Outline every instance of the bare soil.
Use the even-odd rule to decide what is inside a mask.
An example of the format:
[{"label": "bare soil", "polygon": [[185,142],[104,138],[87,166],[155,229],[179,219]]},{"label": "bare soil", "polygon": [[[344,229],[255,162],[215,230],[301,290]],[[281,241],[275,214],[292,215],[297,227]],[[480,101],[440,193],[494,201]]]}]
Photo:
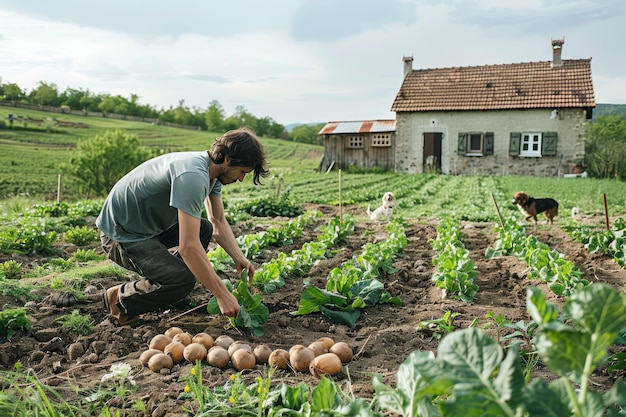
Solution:
[{"label": "bare soil", "polygon": [[[352,347],[355,357],[335,379],[342,384],[349,384],[356,397],[373,398],[372,375],[379,373],[385,383],[394,385],[397,368],[410,353],[416,350],[436,351],[439,341],[434,329],[417,330],[420,321],[441,318],[446,311],[461,313],[453,322],[455,329],[466,328],[473,322],[497,339],[496,327],[485,316],[488,312],[503,316],[511,322],[530,321],[526,306],[526,288],[531,285],[542,288],[550,301],[560,307],[564,300],[555,296],[540,282],[528,280],[526,263],[513,257],[486,259],[483,252],[494,242],[493,224],[463,224],[463,241],[477,267],[479,291],[472,304],[453,299],[442,299],[440,290],[434,287],[431,278],[435,270],[431,261],[435,254],[428,241],[436,236],[437,219],[410,219],[406,229],[408,244],[393,263],[397,271],[380,277],[388,292],[401,298],[404,306],[380,305],[365,310],[353,328],[332,323],[320,314],[293,316],[291,312],[296,311],[305,280],[323,289],[328,272],[351,258],[366,242],[385,239],[384,223],[370,221],[359,207],[343,207],[342,213],[355,215],[356,229],[335,257],[320,262],[304,277],[292,277],[286,280],[286,285],[275,292],[263,295],[263,302],[271,312],[262,337],[256,337],[229,327],[227,318],[217,315],[209,315],[203,307],[190,312],[191,307],[144,315],[145,322],[136,327],[118,327],[111,323],[104,311],[100,296],[104,289],[121,281],[117,278],[96,278],[87,284],[96,288],[86,302],[58,307],[58,294],[53,293],[28,311],[33,327],[27,334],[17,333],[10,341],[0,340],[0,369],[11,370],[18,361],[26,368],[31,368],[45,384],[54,387],[69,400],[76,399],[75,386],[84,392],[97,386],[112,364],[123,362],[131,364],[138,389],[131,399],[142,399],[147,405],[149,416],[185,416],[181,406],[193,406],[188,401],[178,399],[192,365],[188,363],[177,364],[169,373],[154,373],[141,365],[138,359],[152,337],[172,326],[177,326],[193,334],[203,331],[215,337],[225,334],[254,346],[264,343],[271,347],[288,349],[295,344],[307,345],[323,336],[346,342]],[[560,228],[557,221],[553,226],[542,224],[535,228],[529,225],[527,231],[574,262],[590,282],[606,282],[624,291],[626,280],[626,270],[622,269],[608,256],[589,253]],[[89,336],[77,336],[62,328],[57,318],[71,313],[75,309],[91,317],[96,326]],[[204,382],[211,387],[224,385],[235,371],[230,365],[223,371],[204,363],[203,368]],[[260,264],[274,257],[278,251],[288,252],[315,238],[317,231],[311,226],[299,241],[290,246],[268,250],[255,261]],[[319,381],[310,374],[279,370],[274,376],[274,382],[296,383],[304,381],[313,385]],[[593,388],[600,391],[611,386],[622,374],[609,375],[603,367],[594,373]],[[198,284],[191,295],[192,306],[206,303],[211,295]],[[47,259],[32,256],[17,259],[26,266],[42,265]],[[548,379],[555,377],[539,362],[532,375]],[[339,214],[338,208],[329,206],[310,206],[330,216]],[[262,373],[262,367],[244,374],[243,378],[251,382]],[[1,298],[2,306],[14,306],[14,300]],[[602,219],[586,218],[586,223],[602,222]],[[68,256],[76,248],[64,247]],[[118,406],[112,398],[110,407]],[[136,415],[127,409],[126,416]],[[234,230],[244,234],[251,230]]]}]

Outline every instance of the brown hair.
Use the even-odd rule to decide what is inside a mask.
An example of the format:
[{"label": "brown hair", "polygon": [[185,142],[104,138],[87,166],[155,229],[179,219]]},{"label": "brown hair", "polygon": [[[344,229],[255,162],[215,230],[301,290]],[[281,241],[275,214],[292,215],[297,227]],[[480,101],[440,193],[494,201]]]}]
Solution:
[{"label": "brown hair", "polygon": [[252,167],[254,171],[253,178],[253,183],[257,185],[261,184],[260,177],[265,177],[269,175],[269,171],[267,167],[265,151],[255,132],[250,127],[241,127],[241,128],[229,131],[225,133],[213,143],[209,152],[210,157],[215,163],[220,164],[224,162],[226,156],[229,158],[229,166]]}]

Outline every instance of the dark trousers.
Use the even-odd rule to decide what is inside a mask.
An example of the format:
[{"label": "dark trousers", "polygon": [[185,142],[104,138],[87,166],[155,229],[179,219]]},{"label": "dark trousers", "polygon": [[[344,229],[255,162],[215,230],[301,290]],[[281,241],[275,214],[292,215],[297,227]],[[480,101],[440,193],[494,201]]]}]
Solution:
[{"label": "dark trousers", "polygon": [[[119,265],[140,275],[140,279],[125,284],[120,288],[118,306],[126,315],[133,316],[152,311],[180,300],[189,294],[194,288],[196,279],[177,252],[177,248],[179,244],[179,228],[177,224],[154,238],[138,242],[124,243],[115,241],[101,233],[102,247],[110,259]],[[213,234],[212,224],[207,219],[201,219],[200,238],[203,247],[207,250]]]}]

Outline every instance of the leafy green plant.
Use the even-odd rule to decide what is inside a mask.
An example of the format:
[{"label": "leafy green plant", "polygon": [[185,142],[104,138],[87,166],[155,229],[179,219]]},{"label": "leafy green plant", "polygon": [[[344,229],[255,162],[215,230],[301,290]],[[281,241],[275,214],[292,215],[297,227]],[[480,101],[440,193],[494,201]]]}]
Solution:
[{"label": "leafy green plant", "polygon": [[513,255],[525,261],[529,267],[529,279],[539,279],[547,283],[551,291],[560,296],[566,296],[590,283],[582,277],[582,271],[577,268],[575,264],[560,253],[541,242],[533,235],[526,235],[522,227],[512,220],[508,220],[503,226],[497,224],[494,229],[498,235],[494,248],[487,248],[485,256],[489,258],[495,258],[505,255]]},{"label": "leafy green plant", "polygon": [[444,337],[438,347],[436,357],[433,352],[415,351],[403,362],[398,371],[396,389],[384,384],[378,374],[373,380],[379,407],[406,416],[528,416],[548,415],[552,416],[599,417],[606,414],[617,416],[626,406],[626,384],[621,378],[604,394],[589,389],[590,378],[596,367],[605,361],[607,350],[626,326],[626,295],[605,284],[597,283],[574,293],[564,304],[563,313],[569,324],[558,320],[558,312],[555,306],[547,302],[540,290],[530,287],[527,292],[528,311],[539,327],[534,341],[540,358],[559,378],[549,384],[541,377],[525,383],[519,359],[519,344],[514,344],[508,348],[505,355],[500,345],[477,328],[457,330]]},{"label": "leafy green plant", "polygon": [[0,337],[9,340],[17,331],[27,331],[33,326],[26,315],[25,309],[21,308],[15,308],[13,309],[5,309],[0,311]]},{"label": "leafy green plant", "polygon": [[67,315],[62,315],[55,320],[60,323],[63,328],[67,328],[72,333],[85,336],[91,334],[93,328],[93,324],[90,315],[81,315],[79,310],[73,310],[71,314]]},{"label": "leafy green plant", "polygon": [[303,213],[304,211],[302,207],[294,203],[289,199],[289,195],[285,192],[279,196],[269,196],[248,200],[237,204],[237,208],[244,211],[253,216],[260,217],[274,217],[278,216],[289,217],[295,217]]},{"label": "leafy green plant", "polygon": [[469,252],[464,246],[461,240],[461,233],[457,222],[449,218],[444,218],[441,222],[437,229],[438,234],[435,239],[431,239],[430,242],[433,248],[438,253],[433,258],[433,265],[437,267],[437,271],[433,275],[432,280],[437,288],[442,289],[442,298],[446,298],[449,296],[460,299],[467,302],[471,302],[478,290],[478,286],[474,282],[477,275],[474,262],[470,257]]},{"label": "leafy green plant", "polygon": [[10,227],[0,232],[0,252],[7,253],[14,253],[27,254],[32,252],[49,253],[54,252],[53,246],[57,238],[57,232],[46,230],[46,226],[44,222],[25,223],[19,227]]},{"label": "leafy green plant", "polygon": [[418,324],[416,330],[418,331],[428,329],[434,332],[433,335],[438,339],[444,335],[450,333],[455,330],[454,324],[453,323],[454,319],[461,314],[458,312],[453,312],[446,310],[441,318],[421,321]]},{"label": "leafy green plant", "polygon": [[9,279],[20,279],[21,273],[22,264],[14,260],[9,260],[0,264],[0,278]]},{"label": "leafy green plant", "polygon": [[[236,239],[238,245],[247,258],[252,258],[262,250],[269,247],[285,245],[292,243],[295,238],[302,236],[304,228],[309,224],[320,217],[321,213],[315,210],[311,210],[306,212],[294,219],[292,219],[288,222],[277,226],[271,227],[259,233],[239,236]],[[226,270],[233,267],[234,262],[230,256],[222,247],[218,247],[210,251],[206,254],[216,270]]]},{"label": "leafy green plant", "polygon": [[246,384],[241,372],[233,374],[224,385],[211,388],[203,380],[201,364],[199,362],[190,370],[183,393],[179,394],[179,399],[190,399],[199,405],[195,410],[184,407],[185,412],[198,417],[214,416],[255,416],[259,417],[270,416],[310,417],[341,416],[383,417],[381,413],[372,410],[370,404],[363,399],[355,398],[338,388],[334,381],[323,375],[318,384],[312,388],[307,382],[301,382],[295,385],[289,385],[283,382],[272,389],[272,379],[275,368],[264,368],[262,376],[257,376],[251,384]]},{"label": "leafy green plant", "polygon": [[15,280],[8,280],[0,277],[0,294],[6,296],[11,297],[18,301],[22,303],[31,300],[37,300],[38,296],[32,291],[37,287],[31,284],[25,283],[21,281]]},{"label": "leafy green plant", "polygon": [[[504,347],[509,347],[515,344],[519,344],[520,354],[525,381],[529,382],[531,373],[534,367],[538,363],[539,357],[533,339],[536,330],[538,326],[535,322],[531,320],[529,322],[519,321],[513,324],[502,315],[494,315],[493,312],[489,312],[484,315],[494,326],[497,333],[496,340],[501,343]],[[491,328],[489,322],[484,328]]]},{"label": "leafy green plant", "polygon": [[64,240],[69,243],[75,244],[77,246],[83,246],[96,240],[97,235],[96,230],[91,227],[85,226],[78,226],[64,232]]},{"label": "leafy green plant", "polygon": [[389,233],[388,238],[377,244],[367,243],[364,247],[362,252],[343,264],[340,268],[333,268],[327,277],[325,291],[309,284],[302,293],[297,311],[290,313],[294,315],[301,315],[320,312],[334,323],[340,323],[353,327],[360,316],[362,309],[378,304],[391,303],[398,305],[402,304],[401,300],[384,291],[384,284],[377,279],[381,271],[394,272],[392,265],[393,260],[396,255],[407,243],[403,225],[398,222],[393,222],[386,226]]},{"label": "leafy green plant", "polygon": [[347,216],[343,221],[337,217],[333,217],[328,224],[320,227],[321,232],[315,241],[304,243],[301,248],[293,251],[289,254],[280,251],[277,257],[262,265],[255,273],[252,283],[254,287],[262,289],[266,293],[273,292],[278,288],[284,286],[284,277],[291,275],[301,276],[308,272],[313,265],[320,260],[325,258],[329,252],[331,248],[345,241],[346,237],[354,231],[354,221],[352,217]]},{"label": "leafy green plant", "polygon": [[72,255],[71,259],[75,261],[80,263],[84,263],[92,261],[97,261],[106,259],[105,255],[98,254],[94,249],[87,249],[89,250],[81,249],[77,249]]},{"label": "leafy green plant", "polygon": [[[255,336],[260,336],[264,334],[264,330],[263,326],[269,318],[269,310],[262,302],[262,296],[259,294],[251,294],[248,287],[247,276],[245,271],[243,271],[241,277],[234,285],[227,280],[222,280],[225,284],[239,302],[240,310],[236,318],[229,317],[230,324],[234,327],[243,327],[247,329]],[[216,297],[212,297],[207,306],[207,312],[211,314],[219,314],[220,312]]]},{"label": "leafy green plant", "polygon": [[569,225],[565,228],[570,234],[580,242],[584,244],[585,248],[591,253],[597,252],[606,254],[613,257],[616,263],[623,268],[626,267],[626,218],[617,218],[610,230],[602,230],[604,231],[593,230],[593,227],[588,225]]},{"label": "leafy green plant", "polygon": [[34,216],[39,217],[43,217],[47,216],[54,217],[58,217],[67,216],[70,210],[70,205],[66,202],[54,202],[56,203],[44,204],[35,204],[32,208],[32,212]]}]

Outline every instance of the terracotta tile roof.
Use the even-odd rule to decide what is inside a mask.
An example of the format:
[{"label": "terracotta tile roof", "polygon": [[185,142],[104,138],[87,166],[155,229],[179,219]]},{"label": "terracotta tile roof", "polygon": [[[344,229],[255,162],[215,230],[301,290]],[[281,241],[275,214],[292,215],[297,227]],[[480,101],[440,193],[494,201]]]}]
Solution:
[{"label": "terracotta tile roof", "polygon": [[562,60],[562,67],[552,68],[551,61],[480,66],[414,70],[407,74],[391,108],[394,112],[415,111],[444,111],[554,108],[595,107],[595,102],[591,71],[591,59],[578,59],[576,60]]},{"label": "terracotta tile roof", "polygon": [[395,132],[396,128],[396,120],[369,120],[367,121],[354,121],[332,122],[327,123],[319,132],[320,135],[329,134],[363,133],[378,132]]}]

